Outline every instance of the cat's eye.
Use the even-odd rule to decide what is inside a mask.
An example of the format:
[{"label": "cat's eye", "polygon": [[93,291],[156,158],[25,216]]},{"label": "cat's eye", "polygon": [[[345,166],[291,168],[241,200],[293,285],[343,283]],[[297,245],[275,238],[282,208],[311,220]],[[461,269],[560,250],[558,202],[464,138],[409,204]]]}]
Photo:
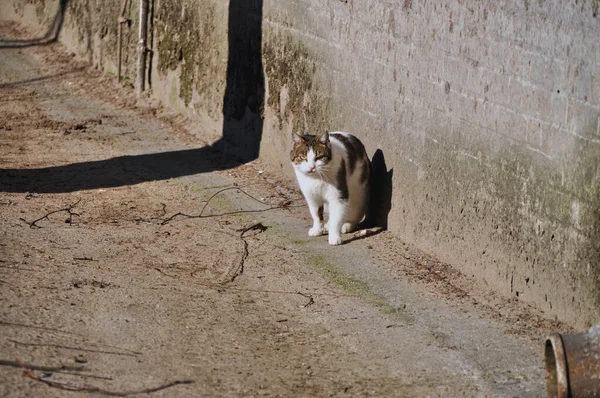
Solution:
[{"label": "cat's eye", "polygon": [[314,159],[319,160],[324,160],[328,157],[325,155],[319,155]]}]

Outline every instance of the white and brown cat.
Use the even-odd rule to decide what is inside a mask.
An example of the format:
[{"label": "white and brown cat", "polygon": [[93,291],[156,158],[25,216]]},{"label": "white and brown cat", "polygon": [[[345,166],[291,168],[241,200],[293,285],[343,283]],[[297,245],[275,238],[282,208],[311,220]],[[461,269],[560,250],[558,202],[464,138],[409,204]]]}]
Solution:
[{"label": "white and brown cat", "polygon": [[[293,146],[290,156],[300,188],[307,202],[313,221],[313,225],[308,232],[308,236],[318,236],[328,232],[328,240],[330,245],[338,245],[342,243],[341,233],[352,232],[366,215],[369,197],[369,189],[371,169],[369,160],[364,147],[360,140],[351,134],[343,132],[326,132],[320,135],[304,135],[292,134]],[[329,217],[328,223],[324,224],[323,214],[328,211]]]}]

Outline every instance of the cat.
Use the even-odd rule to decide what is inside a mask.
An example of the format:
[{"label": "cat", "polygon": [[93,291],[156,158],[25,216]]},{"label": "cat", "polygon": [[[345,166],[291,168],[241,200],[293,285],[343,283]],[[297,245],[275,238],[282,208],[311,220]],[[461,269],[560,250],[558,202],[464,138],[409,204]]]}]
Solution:
[{"label": "cat", "polygon": [[[292,132],[293,145],[290,156],[299,185],[313,219],[313,225],[308,232],[308,236],[317,236],[328,233],[328,241],[330,245],[338,245],[342,243],[341,233],[348,233],[353,231],[366,215],[369,196],[371,165],[363,144],[359,139],[349,133],[341,132],[326,132],[319,135],[300,135]],[[329,216],[328,224],[324,224],[323,213],[328,210]]]}]

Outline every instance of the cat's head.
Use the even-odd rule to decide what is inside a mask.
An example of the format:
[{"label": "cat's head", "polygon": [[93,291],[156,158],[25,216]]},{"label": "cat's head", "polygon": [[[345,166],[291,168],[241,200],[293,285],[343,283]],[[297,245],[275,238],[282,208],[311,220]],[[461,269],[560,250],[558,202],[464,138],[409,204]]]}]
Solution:
[{"label": "cat's head", "polygon": [[331,160],[331,146],[328,131],[320,135],[300,135],[292,132],[293,146],[290,155],[292,163],[295,169],[307,174],[316,173],[326,166]]}]

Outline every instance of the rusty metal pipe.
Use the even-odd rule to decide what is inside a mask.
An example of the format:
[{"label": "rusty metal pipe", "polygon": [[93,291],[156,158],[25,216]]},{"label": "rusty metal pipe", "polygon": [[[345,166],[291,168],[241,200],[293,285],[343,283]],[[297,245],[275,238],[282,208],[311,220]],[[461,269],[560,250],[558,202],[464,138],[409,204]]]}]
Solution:
[{"label": "rusty metal pipe", "polygon": [[565,335],[553,334],[547,336],[545,350],[546,374],[546,386],[548,396],[552,398],[569,398],[600,397],[600,322],[585,333]]}]

